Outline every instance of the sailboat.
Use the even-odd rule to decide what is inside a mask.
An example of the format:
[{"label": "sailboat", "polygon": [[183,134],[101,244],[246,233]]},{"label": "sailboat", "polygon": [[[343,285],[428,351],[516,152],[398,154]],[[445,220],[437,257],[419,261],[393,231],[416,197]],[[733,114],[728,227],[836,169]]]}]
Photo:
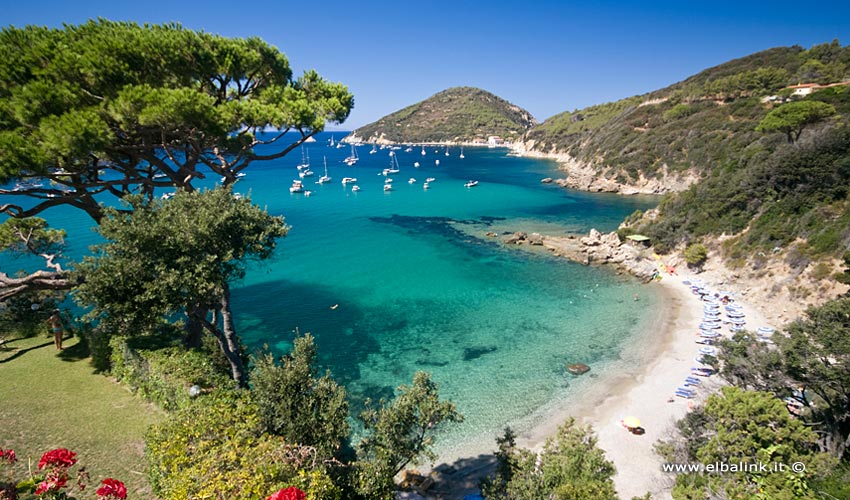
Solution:
[{"label": "sailboat", "polygon": [[319,184],[330,182],[332,178],[328,176],[327,165],[326,157],[323,157],[324,161],[324,175],[320,177],[319,176],[318,183],[321,183]]},{"label": "sailboat", "polygon": [[383,170],[383,175],[389,175],[399,173],[400,169],[396,155],[390,155],[391,159],[389,168]]},{"label": "sailboat", "polygon": [[355,147],[352,143],[351,148],[351,155],[346,158],[343,160],[347,165],[352,166],[359,160],[359,158],[356,151]]},{"label": "sailboat", "polygon": [[424,145],[422,146],[421,155],[426,155],[425,147]]},{"label": "sailboat", "polygon": [[332,134],[329,143],[329,147],[334,147],[335,145],[335,143],[333,135]]},{"label": "sailboat", "polygon": [[459,158],[464,160],[465,156],[463,152],[463,146],[461,146],[461,147]]},{"label": "sailboat", "polygon": [[310,163],[309,160],[309,152],[302,144],[301,148],[302,158],[302,163],[297,166],[298,171],[309,170]]},{"label": "sailboat", "polygon": [[373,143],[372,148],[370,151],[370,154],[375,154],[377,151],[375,143],[374,145]]},{"label": "sailboat", "polygon": [[445,152],[445,156],[450,156],[449,150],[449,146],[447,144]]}]

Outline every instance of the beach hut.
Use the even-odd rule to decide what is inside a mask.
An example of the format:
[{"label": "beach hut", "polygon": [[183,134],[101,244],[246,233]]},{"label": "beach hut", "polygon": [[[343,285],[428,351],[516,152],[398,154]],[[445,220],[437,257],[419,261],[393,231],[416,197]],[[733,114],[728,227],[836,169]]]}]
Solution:
[{"label": "beach hut", "polygon": [[645,247],[651,246],[651,241],[649,237],[644,235],[638,234],[633,234],[625,237],[626,239],[639,244]]}]

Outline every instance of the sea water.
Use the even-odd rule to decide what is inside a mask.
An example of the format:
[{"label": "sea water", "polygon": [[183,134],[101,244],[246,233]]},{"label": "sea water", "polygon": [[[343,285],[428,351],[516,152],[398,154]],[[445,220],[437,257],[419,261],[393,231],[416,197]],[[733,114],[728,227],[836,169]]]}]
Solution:
[{"label": "sea water", "polygon": [[[398,385],[410,383],[416,370],[428,371],[439,386],[441,397],[452,400],[466,420],[441,433],[437,448],[444,456],[463,456],[465,451],[495,446],[493,439],[506,425],[531,426],[540,409],[579,395],[575,377],[566,372],[566,364],[586,363],[595,375],[623,356],[630,342],[651,324],[656,297],[635,280],[613,274],[610,269],[582,266],[549,255],[505,246],[488,234],[521,231],[560,235],[590,230],[611,231],[631,212],[654,205],[655,199],[578,192],[539,182],[543,177],[559,177],[555,162],[510,156],[507,149],[465,147],[463,160],[458,147],[433,147],[406,149],[378,149],[370,155],[371,146],[356,147],[360,159],[353,167],[342,163],[353,149],[328,147],[328,140],[343,134],[322,133],[314,141],[278,160],[252,164],[233,189],[275,215],[283,215],[290,229],[270,260],[252,264],[245,279],[233,285],[233,306],[239,334],[250,351],[267,347],[278,354],[290,351],[296,332],[309,332],[316,338],[320,365],[347,388],[355,414],[366,400],[392,399]],[[86,229],[92,223],[73,208],[60,208],[45,213],[52,226],[69,228],[71,254],[81,255],[97,237]],[[308,155],[314,176],[302,179],[311,196],[290,193],[288,188],[297,177],[297,167]],[[380,173],[392,163],[394,154],[401,172],[392,176],[392,191],[383,191],[387,176]],[[356,177],[360,192],[341,184],[342,177]],[[314,183],[325,170],[333,181],[320,185]],[[205,184],[211,186],[219,179],[211,175]],[[422,185],[429,176],[435,178],[425,190]],[[480,181],[476,187],[463,186],[469,180]]]}]

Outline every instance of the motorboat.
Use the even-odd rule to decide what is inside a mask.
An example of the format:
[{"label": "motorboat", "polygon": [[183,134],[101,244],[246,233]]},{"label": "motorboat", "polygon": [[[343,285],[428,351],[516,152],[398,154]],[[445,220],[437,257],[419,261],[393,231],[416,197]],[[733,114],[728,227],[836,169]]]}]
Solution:
[{"label": "motorboat", "polygon": [[414,178],[410,178],[408,181],[409,184],[413,184],[416,183],[416,179]]},{"label": "motorboat", "polygon": [[352,188],[352,192],[356,192],[361,190],[360,186],[356,185],[355,184]]},{"label": "motorboat", "polygon": [[413,166],[416,168],[419,168],[420,167],[420,163],[418,162],[414,162]]},{"label": "motorboat", "polygon": [[342,184],[345,185],[349,184],[350,183],[352,184],[357,182],[357,178],[349,177],[344,177],[342,180]]},{"label": "motorboat", "polygon": [[304,190],[302,182],[299,180],[293,180],[293,182],[289,189],[290,193],[303,193]]},{"label": "motorboat", "polygon": [[392,190],[392,184],[385,184],[383,188],[384,191],[387,192]]},{"label": "motorboat", "polygon": [[431,183],[429,182],[434,182],[436,179],[432,177],[428,177],[430,178],[426,178],[426,182]]},{"label": "motorboat", "polygon": [[464,184],[465,187],[470,188],[468,187],[473,187],[478,185],[478,181],[475,180],[471,180]]}]

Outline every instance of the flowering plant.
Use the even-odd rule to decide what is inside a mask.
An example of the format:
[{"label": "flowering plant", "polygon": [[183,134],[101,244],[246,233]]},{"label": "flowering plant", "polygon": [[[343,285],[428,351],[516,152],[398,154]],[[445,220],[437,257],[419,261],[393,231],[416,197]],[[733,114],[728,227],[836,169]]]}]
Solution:
[{"label": "flowering plant", "polygon": [[48,466],[55,468],[67,468],[73,466],[77,462],[76,457],[76,453],[64,448],[58,448],[44,453],[41,458],[38,464],[39,471]]},{"label": "flowering plant", "polygon": [[126,499],[127,491],[123,482],[112,478],[107,478],[102,481],[102,486],[95,491],[99,499],[106,500]]},{"label": "flowering plant", "polygon": [[[85,489],[89,476],[83,467],[76,471],[72,484],[70,468],[77,464],[77,454],[65,448],[57,448],[44,453],[38,463],[38,469],[44,471],[42,476],[33,476],[16,484],[10,475],[10,481],[6,483],[0,482],[0,500],[17,500],[19,491],[34,493],[39,499],[62,500],[75,500],[65,490],[74,486],[82,493]],[[98,500],[125,500],[127,496],[127,491],[123,482],[112,478],[107,478],[102,481],[100,488],[95,492]],[[5,464],[13,465],[18,460],[13,449],[5,450],[0,447],[0,465]]]},{"label": "flowering plant", "polygon": [[287,487],[289,488],[282,489],[273,494],[269,496],[266,500],[306,500],[306,494],[298,488],[294,487]]}]

